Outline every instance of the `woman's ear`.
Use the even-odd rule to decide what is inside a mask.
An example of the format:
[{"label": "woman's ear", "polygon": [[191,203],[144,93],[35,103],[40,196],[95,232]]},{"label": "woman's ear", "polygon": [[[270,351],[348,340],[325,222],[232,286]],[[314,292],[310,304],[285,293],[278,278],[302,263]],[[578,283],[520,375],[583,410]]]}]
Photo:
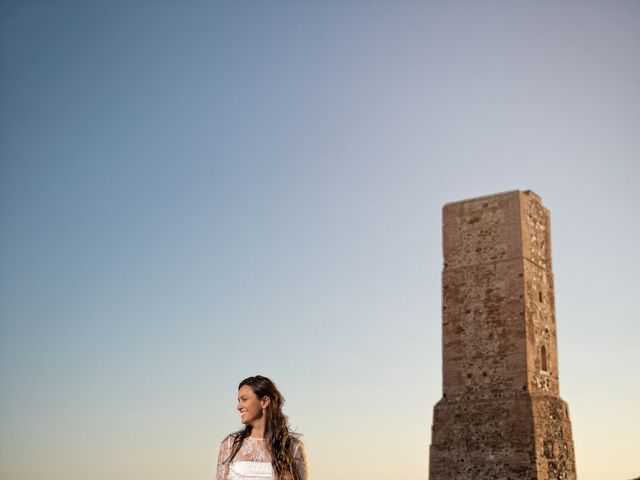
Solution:
[{"label": "woman's ear", "polygon": [[266,396],[264,396],[261,401],[262,409],[266,409],[267,408],[271,401],[270,397]]}]

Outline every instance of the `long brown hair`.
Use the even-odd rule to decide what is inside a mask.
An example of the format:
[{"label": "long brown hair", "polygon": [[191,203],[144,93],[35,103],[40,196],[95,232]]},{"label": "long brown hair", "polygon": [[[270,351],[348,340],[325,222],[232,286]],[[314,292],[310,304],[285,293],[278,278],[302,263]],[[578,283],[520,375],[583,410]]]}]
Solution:
[{"label": "long brown hair", "polygon": [[[288,417],[283,413],[282,409],[285,399],[271,380],[265,376],[256,375],[245,379],[238,385],[238,389],[245,385],[249,386],[259,399],[269,397],[271,401],[266,409],[265,444],[272,458],[271,463],[277,480],[284,480],[295,479],[295,472],[293,454],[295,444],[298,440],[299,434],[292,432],[288,424]],[[228,462],[232,461],[240,449],[245,438],[249,437],[253,427],[247,424],[244,428],[233,434],[234,440]]]}]

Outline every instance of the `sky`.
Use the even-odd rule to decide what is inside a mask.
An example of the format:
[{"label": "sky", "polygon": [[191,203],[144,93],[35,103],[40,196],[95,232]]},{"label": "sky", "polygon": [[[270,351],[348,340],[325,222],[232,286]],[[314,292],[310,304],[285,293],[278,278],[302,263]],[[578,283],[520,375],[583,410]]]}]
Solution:
[{"label": "sky", "polygon": [[0,1],[0,8],[0,477],[9,480],[126,480],[213,479],[219,442],[241,426],[235,407],[238,381],[258,373],[272,378],[284,394],[291,427],[304,434],[313,480],[426,480],[433,406],[441,396],[441,207],[447,202],[516,189],[536,191],[551,212],[561,396],[569,405],[580,480],[629,479],[640,475],[636,436],[640,428],[640,299],[638,295],[640,174],[640,3],[629,1],[340,2],[158,1]]}]

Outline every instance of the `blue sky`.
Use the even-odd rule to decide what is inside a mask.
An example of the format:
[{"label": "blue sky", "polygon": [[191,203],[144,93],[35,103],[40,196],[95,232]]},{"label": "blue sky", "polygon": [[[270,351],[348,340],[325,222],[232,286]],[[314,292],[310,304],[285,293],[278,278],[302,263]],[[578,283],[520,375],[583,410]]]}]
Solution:
[{"label": "blue sky", "polygon": [[426,479],[432,408],[441,395],[440,334],[441,206],[446,202],[513,189],[533,189],[551,211],[558,333],[561,395],[569,403],[580,479],[632,478],[640,471],[633,446],[640,428],[637,275],[640,265],[637,249],[640,163],[640,6],[632,2],[275,2],[4,2],[0,2],[0,315],[0,476],[13,479],[211,479],[219,440],[240,425],[234,408],[237,382],[255,372],[271,376],[282,389],[292,424],[305,434],[314,479]]}]

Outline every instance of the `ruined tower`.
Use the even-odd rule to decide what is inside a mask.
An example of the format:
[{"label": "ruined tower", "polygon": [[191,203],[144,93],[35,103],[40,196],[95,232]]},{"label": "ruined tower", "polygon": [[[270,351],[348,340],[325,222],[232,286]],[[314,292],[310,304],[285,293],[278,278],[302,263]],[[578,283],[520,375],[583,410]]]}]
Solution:
[{"label": "ruined tower", "polygon": [[443,397],[434,407],[429,480],[576,480],[573,442],[567,405],[559,396],[554,290],[551,257],[549,212],[541,204],[540,197],[530,191],[514,191],[446,204],[443,210]]}]

